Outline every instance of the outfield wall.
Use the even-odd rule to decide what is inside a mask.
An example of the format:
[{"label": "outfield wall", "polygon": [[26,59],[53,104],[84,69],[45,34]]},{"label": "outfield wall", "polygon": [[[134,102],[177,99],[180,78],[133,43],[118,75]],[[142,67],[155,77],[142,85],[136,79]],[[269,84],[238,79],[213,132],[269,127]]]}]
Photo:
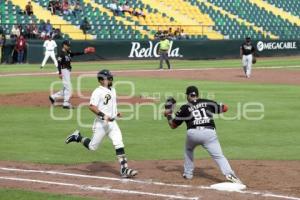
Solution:
[{"label": "outfield wall", "polygon": [[[71,44],[73,52],[80,51],[85,47],[90,46],[94,46],[97,50],[95,54],[85,56],[75,57],[73,61],[86,61],[109,60],[143,59],[157,59],[159,56],[157,52],[158,41],[101,41],[72,41]],[[213,59],[234,58],[238,58],[240,46],[244,41],[223,40],[205,41],[185,40],[187,41],[173,41],[172,46],[169,52],[169,56],[172,58],[181,59]],[[285,41],[275,40],[277,41],[253,41],[259,56],[281,56],[300,55],[300,41],[293,40]],[[39,40],[28,40],[27,55],[27,63],[41,63],[43,56],[43,48],[42,46],[43,42]],[[8,41],[4,53],[6,57],[11,56],[12,47],[10,41]],[[62,41],[57,41],[60,50]]]}]

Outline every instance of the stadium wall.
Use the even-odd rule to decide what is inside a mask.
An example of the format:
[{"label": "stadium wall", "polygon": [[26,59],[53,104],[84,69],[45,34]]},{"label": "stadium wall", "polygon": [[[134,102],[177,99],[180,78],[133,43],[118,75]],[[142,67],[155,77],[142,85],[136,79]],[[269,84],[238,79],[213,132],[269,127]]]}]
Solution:
[{"label": "stadium wall", "polygon": [[[158,48],[158,41],[108,41],[110,40],[102,41],[89,40],[85,41],[71,41],[72,52],[82,51],[86,46],[92,46],[96,48],[96,54],[91,55],[75,57],[73,61],[88,61],[111,60],[138,59],[157,59],[159,56],[157,52]],[[243,41],[225,40],[217,40],[213,41],[209,40],[203,41],[186,40],[186,41],[173,41],[169,53],[169,57],[177,59],[212,59],[235,58],[239,58],[239,49]],[[300,55],[300,40],[281,41],[279,40],[272,41],[271,39],[267,41],[253,41],[257,49],[258,55],[263,57],[272,56],[281,56]],[[27,48],[27,63],[41,63],[43,56],[43,46],[42,48],[43,41],[35,40],[29,40]],[[5,47],[4,56],[9,57],[11,56],[13,47],[11,42],[8,41]],[[60,50],[62,41],[57,41]]]}]

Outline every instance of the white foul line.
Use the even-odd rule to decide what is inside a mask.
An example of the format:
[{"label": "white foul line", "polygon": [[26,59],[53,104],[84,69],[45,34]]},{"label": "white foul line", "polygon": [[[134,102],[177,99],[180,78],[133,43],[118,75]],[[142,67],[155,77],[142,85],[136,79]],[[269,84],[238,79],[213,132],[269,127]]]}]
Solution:
[{"label": "white foul line", "polygon": [[193,200],[197,200],[200,198],[196,197],[189,197],[176,195],[172,195],[157,193],[143,192],[131,190],[113,189],[106,187],[101,187],[86,185],[73,184],[69,183],[57,182],[47,181],[32,179],[28,179],[12,177],[1,177],[0,175],[0,179],[7,180],[24,182],[28,182],[53,185],[63,186],[74,187],[78,188],[82,190],[86,190],[103,191],[115,193],[131,194],[140,195],[154,196],[159,197],[177,199]]},{"label": "white foul line", "polygon": [[[150,69],[130,70],[112,70],[111,69],[112,73],[131,73],[150,72],[160,72],[165,73],[163,72],[182,71],[197,71],[216,70],[225,70],[240,69],[237,67],[210,67],[206,68],[194,68],[176,69],[166,70]],[[0,77],[7,77],[26,76],[33,76],[52,75],[57,75],[57,73],[55,72],[29,72],[27,73],[16,73],[0,74]],[[296,66],[284,66],[258,67],[253,68],[255,69],[276,69],[295,68],[300,68],[300,66]],[[99,72],[97,71],[74,71],[76,72],[72,72],[72,74],[81,74],[85,73],[88,74],[92,74],[94,75]]]},{"label": "white foul line", "polygon": [[[208,186],[195,186],[191,185],[171,184],[161,182],[157,182],[150,180],[144,180],[124,179],[110,177],[96,176],[80,174],[67,173],[55,171],[32,170],[24,169],[10,168],[0,167],[0,170],[7,171],[15,171],[27,173],[39,173],[46,174],[59,175],[77,177],[85,178],[98,179],[114,181],[125,182],[130,182],[142,184],[148,184],[165,186],[182,188],[186,188],[210,190],[216,190]],[[259,192],[253,191],[248,191],[245,190],[241,191],[233,191],[235,192],[245,194],[257,195],[261,196],[279,198],[283,199],[296,200],[300,200],[300,198],[296,197],[281,195],[274,194],[270,193]]]}]

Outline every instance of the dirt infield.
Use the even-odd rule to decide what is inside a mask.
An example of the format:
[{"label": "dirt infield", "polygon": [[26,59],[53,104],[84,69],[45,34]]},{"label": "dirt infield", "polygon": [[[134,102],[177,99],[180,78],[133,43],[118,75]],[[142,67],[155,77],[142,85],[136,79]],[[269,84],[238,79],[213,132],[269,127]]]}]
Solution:
[{"label": "dirt infield", "polygon": [[[49,107],[51,104],[48,97],[50,93],[44,92],[33,92],[29,93],[18,93],[12,94],[0,95],[0,105],[10,105],[24,107],[22,106],[39,107]],[[118,102],[123,103],[139,104],[143,103],[154,102],[154,101],[155,100],[141,97],[131,97],[121,96],[118,98]],[[74,95],[71,99],[72,105],[76,106],[82,103],[84,103],[88,106],[90,95],[91,97],[91,93],[86,93],[86,92],[81,95],[83,96]],[[62,104],[62,100],[64,99],[59,99],[57,103],[54,105],[61,106]]]},{"label": "dirt infield", "polygon": [[[139,170],[139,175],[133,179],[123,179],[119,178],[118,163],[98,163],[67,165],[51,165],[15,162],[0,161],[0,187],[9,188],[15,188],[54,193],[114,200],[122,199],[126,200],[139,199],[182,199],[229,200],[252,199],[258,200],[265,199],[300,199],[300,181],[299,177],[300,169],[300,161],[253,161],[249,160],[231,161],[232,165],[243,181],[248,187],[243,193],[233,192],[223,192],[210,189],[209,185],[225,181],[223,177],[212,160],[197,160],[196,165],[195,176],[193,180],[186,180],[181,177],[182,169],[182,161],[131,161],[130,164]],[[38,170],[36,171],[25,171],[27,170]],[[15,168],[19,169],[11,171]]]}]

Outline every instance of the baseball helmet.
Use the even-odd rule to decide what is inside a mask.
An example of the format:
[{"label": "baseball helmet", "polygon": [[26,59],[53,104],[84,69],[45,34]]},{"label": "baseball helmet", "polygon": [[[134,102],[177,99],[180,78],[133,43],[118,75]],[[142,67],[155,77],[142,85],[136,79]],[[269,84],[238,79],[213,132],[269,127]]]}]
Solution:
[{"label": "baseball helmet", "polygon": [[68,40],[64,40],[62,44],[68,46],[72,45],[70,44],[72,43]]},{"label": "baseball helmet", "polygon": [[193,96],[199,96],[199,92],[197,87],[195,86],[190,86],[186,88],[186,95]]},{"label": "baseball helmet", "polygon": [[109,71],[110,70],[104,69],[100,71],[99,71],[97,75],[98,81],[103,80],[107,79],[105,80],[111,80],[111,81],[113,80],[113,76],[111,72]]}]

